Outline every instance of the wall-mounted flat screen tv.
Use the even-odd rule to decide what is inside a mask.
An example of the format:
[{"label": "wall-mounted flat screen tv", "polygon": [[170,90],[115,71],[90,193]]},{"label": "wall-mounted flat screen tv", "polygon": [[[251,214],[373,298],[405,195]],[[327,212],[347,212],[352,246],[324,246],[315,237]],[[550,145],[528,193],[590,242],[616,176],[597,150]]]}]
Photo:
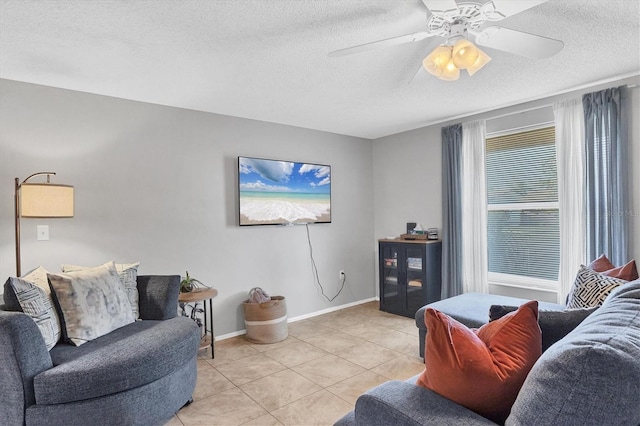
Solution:
[{"label": "wall-mounted flat screen tv", "polygon": [[240,226],[253,225],[282,225],[316,223],[331,223],[331,167],[326,165],[246,157],[240,156],[238,160],[239,210],[239,222]]}]

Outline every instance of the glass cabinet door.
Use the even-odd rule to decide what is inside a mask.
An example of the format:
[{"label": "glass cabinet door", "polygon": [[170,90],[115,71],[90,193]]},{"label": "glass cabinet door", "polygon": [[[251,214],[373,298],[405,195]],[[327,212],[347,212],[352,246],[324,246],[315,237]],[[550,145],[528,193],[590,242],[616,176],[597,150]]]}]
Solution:
[{"label": "glass cabinet door", "polygon": [[424,305],[425,296],[424,292],[425,280],[424,268],[425,264],[424,252],[422,248],[418,247],[414,248],[408,248],[405,250],[406,286],[404,287],[406,294],[406,310],[415,312]]},{"label": "glass cabinet door", "polygon": [[386,246],[381,247],[382,252],[380,269],[381,273],[381,279],[382,289],[380,296],[382,305],[389,310],[398,310],[402,308],[401,294],[399,290],[399,284],[398,251],[395,246],[386,245]]}]

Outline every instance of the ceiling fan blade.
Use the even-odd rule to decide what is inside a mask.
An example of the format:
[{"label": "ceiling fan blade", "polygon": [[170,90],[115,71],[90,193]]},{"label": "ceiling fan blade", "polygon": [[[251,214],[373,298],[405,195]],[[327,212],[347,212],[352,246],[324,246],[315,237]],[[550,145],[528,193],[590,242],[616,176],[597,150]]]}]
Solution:
[{"label": "ceiling fan blade", "polygon": [[407,84],[410,85],[415,81],[413,80],[417,80],[419,76],[421,76],[425,71],[424,67],[422,63],[421,62],[419,67],[411,79]]},{"label": "ceiling fan blade", "polygon": [[478,45],[504,51],[518,55],[538,59],[543,59],[554,55],[560,51],[565,46],[562,41],[497,26],[491,26],[476,34],[476,42]]},{"label": "ceiling fan blade", "polygon": [[389,46],[413,42],[419,41],[435,35],[426,31],[423,31],[410,34],[391,38],[372,42],[338,50],[330,52],[327,56],[334,57],[358,53],[380,47]]},{"label": "ceiling fan blade", "polygon": [[422,0],[423,4],[429,9],[432,14],[444,14],[448,12],[458,12],[458,7],[455,0]]},{"label": "ceiling fan blade", "polygon": [[481,7],[482,14],[490,21],[497,21],[505,18],[514,15],[548,1],[549,0],[520,0],[516,1],[512,0],[490,0]]}]

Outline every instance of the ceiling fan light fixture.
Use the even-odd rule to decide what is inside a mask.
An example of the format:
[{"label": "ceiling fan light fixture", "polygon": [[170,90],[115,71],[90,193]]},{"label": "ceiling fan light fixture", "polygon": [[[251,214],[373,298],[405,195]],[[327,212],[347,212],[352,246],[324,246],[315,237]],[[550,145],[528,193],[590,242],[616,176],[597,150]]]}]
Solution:
[{"label": "ceiling fan light fixture", "polygon": [[470,77],[471,76],[472,76],[489,62],[491,61],[491,57],[490,57],[484,52],[476,47],[477,51],[478,51],[478,55],[477,59],[474,64],[470,66],[466,69]]},{"label": "ceiling fan light fixture", "polygon": [[451,61],[451,47],[443,45],[434,49],[428,56],[424,58],[423,63],[424,68],[431,74],[437,77],[441,77],[446,71],[447,66]]},{"label": "ceiling fan light fixture", "polygon": [[454,81],[459,79],[460,75],[460,69],[456,67],[452,59],[451,58],[444,68],[442,73],[439,78],[446,81]]},{"label": "ceiling fan light fixture", "polygon": [[473,43],[468,40],[463,38],[464,39],[460,39],[454,44],[452,52],[452,58],[453,62],[457,68],[462,69],[466,69],[472,66],[477,62],[479,55],[479,50]]}]

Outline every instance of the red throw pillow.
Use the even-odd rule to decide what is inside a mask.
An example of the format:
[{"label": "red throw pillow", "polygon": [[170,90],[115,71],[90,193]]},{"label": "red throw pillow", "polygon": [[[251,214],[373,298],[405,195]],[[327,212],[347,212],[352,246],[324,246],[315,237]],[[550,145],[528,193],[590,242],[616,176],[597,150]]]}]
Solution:
[{"label": "red throw pillow", "polygon": [[636,266],[635,259],[626,264],[617,268],[613,268],[600,273],[608,276],[628,281],[632,281],[638,279],[639,275]]},{"label": "red throw pillow", "polygon": [[609,260],[605,254],[602,254],[601,256],[589,264],[589,268],[604,275],[628,281],[638,280],[639,276],[636,265],[635,260],[632,260],[624,265],[616,268]]},{"label": "red throw pillow", "polygon": [[598,258],[592,261],[588,266],[588,268],[593,270],[593,271],[601,273],[608,270],[615,268],[615,265],[612,264],[605,254],[601,254]]},{"label": "red throw pillow", "polygon": [[418,379],[417,384],[432,390],[443,396],[464,406],[493,421],[502,424],[506,419],[522,385],[528,373],[541,354],[541,333],[538,323],[538,301],[532,301],[523,305],[516,310],[475,330],[470,329],[459,322],[432,308],[428,308],[425,313],[425,322],[428,329],[425,346],[425,369]]}]

